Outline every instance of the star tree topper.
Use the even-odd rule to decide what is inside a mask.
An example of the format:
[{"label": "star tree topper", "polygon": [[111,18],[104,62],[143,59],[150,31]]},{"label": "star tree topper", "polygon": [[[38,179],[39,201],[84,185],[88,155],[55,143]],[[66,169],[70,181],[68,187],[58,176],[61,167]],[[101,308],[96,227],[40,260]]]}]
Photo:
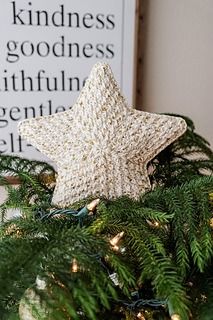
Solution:
[{"label": "star tree topper", "polygon": [[79,97],[73,107],[67,111],[55,114],[22,121],[19,125],[19,132],[25,139],[56,163],[58,173],[55,190],[53,196],[53,204],[61,207],[65,207],[87,196],[113,198],[125,195],[137,199],[140,194],[150,189],[150,184],[147,171],[147,163],[152,159],[162,150],[185,132],[186,124],[184,120],[178,117],[154,114],[136,110],[128,106],[120,91],[109,65],[102,63],[97,63],[93,68]]}]

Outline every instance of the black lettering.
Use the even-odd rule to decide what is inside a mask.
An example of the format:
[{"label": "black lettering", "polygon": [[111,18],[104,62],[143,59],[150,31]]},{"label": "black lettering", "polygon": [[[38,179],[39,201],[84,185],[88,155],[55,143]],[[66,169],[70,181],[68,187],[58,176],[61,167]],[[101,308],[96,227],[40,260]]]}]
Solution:
[{"label": "black lettering", "polygon": [[[21,119],[20,113],[20,109],[19,108],[14,106],[15,107],[12,107],[9,113],[10,118],[12,119],[10,120],[17,121]],[[19,114],[19,116],[16,116],[15,118],[15,114]]]},{"label": "black lettering", "polygon": [[70,43],[68,44],[69,50],[69,55],[67,56],[72,57],[74,57],[73,52],[73,45],[76,49],[76,53],[75,57],[80,57],[79,43]]},{"label": "black lettering", "polygon": [[13,11],[13,24],[18,25],[25,25],[25,22],[21,19],[20,15],[26,10],[21,9],[20,8],[18,14],[16,11],[16,2],[14,1],[10,2],[12,3]]},{"label": "black lettering", "polygon": [[18,78],[15,73],[11,76],[12,82],[12,87],[13,91],[17,92],[18,90],[16,86],[16,81]]},{"label": "black lettering", "polygon": [[49,113],[47,114],[51,115],[52,113],[52,100],[48,100],[48,104],[49,110],[48,108]]},{"label": "black lettering", "polygon": [[82,21],[85,28],[92,28],[94,24],[95,23],[90,23],[90,24],[85,22],[88,22],[86,21],[91,22],[93,19],[93,15],[89,13],[86,13],[83,17]]},{"label": "black lettering", "polygon": [[64,41],[64,36],[61,36],[61,41],[59,41],[55,43],[54,44],[52,48],[53,55],[57,57],[64,57],[64,51],[65,43],[64,45],[65,39]]},{"label": "black lettering", "polygon": [[[49,55],[50,49],[49,44],[47,42],[43,41],[39,43],[38,42],[37,48],[37,52],[39,56],[43,57],[47,57]],[[45,51],[42,53],[42,49],[41,51],[42,45]]]},{"label": "black lettering", "polygon": [[62,91],[65,91],[65,71],[63,70],[61,70],[61,85]]},{"label": "black lettering", "polygon": [[84,87],[86,82],[88,78],[87,76],[86,78],[84,78],[82,85]]},{"label": "black lettering", "polygon": [[[29,16],[29,25],[33,25],[32,18],[32,11],[30,10],[28,10]],[[32,4],[31,2],[28,3],[30,7]]]},{"label": "black lettering", "polygon": [[7,51],[8,49],[6,61],[10,63],[13,63],[18,61],[19,59],[19,55],[16,53],[15,52],[17,48],[18,42],[16,41],[11,40],[7,42]]},{"label": "black lettering", "polygon": [[[27,40],[23,42],[22,43],[20,47],[20,49],[23,55],[24,56],[28,57],[32,56],[34,52],[34,47],[32,42],[31,44],[31,42]],[[29,44],[28,48],[27,47],[26,45]],[[28,53],[27,50],[27,48],[28,49]]]},{"label": "black lettering", "polygon": [[114,48],[114,45],[112,44],[107,44],[106,47],[106,52],[110,53],[108,54],[110,55],[106,54],[106,58],[108,59],[112,59],[114,56],[114,52],[112,48]]},{"label": "black lettering", "polygon": [[101,30],[102,29],[103,29],[105,25],[103,19],[104,19],[104,15],[102,14],[97,14],[96,19],[98,23],[96,24],[96,28]]},{"label": "black lettering", "polygon": [[[75,77],[73,78],[69,78],[70,86],[69,90],[72,91],[78,91],[80,90],[80,87],[79,78]],[[76,84],[76,89],[74,90],[73,87],[73,80],[75,80]]]},{"label": "black lettering", "polygon": [[10,133],[10,139],[11,145],[10,143],[11,147],[11,152],[14,152],[14,138],[13,133]]},{"label": "black lettering", "polygon": [[0,128],[3,128],[7,126],[8,124],[8,120],[6,119],[1,119],[5,117],[6,113],[6,108],[2,107],[0,107]]},{"label": "black lettering", "polygon": [[[35,112],[35,108],[32,106],[28,107],[25,107],[24,110],[25,115],[25,119],[32,118],[33,116],[33,119],[36,115]],[[28,113],[29,110],[33,111],[31,112],[30,117]]]},{"label": "black lettering", "polygon": [[43,75],[42,77],[41,74],[42,72],[44,75],[45,71],[46,70],[39,70],[36,78],[38,81],[38,91],[43,91],[41,88],[41,79],[44,79]]},{"label": "black lettering", "polygon": [[[79,20],[79,14],[75,12],[76,13],[68,13],[68,22],[69,20],[68,25],[69,27],[73,27],[78,28],[80,27]],[[76,18],[75,22],[76,22],[73,26],[73,18],[71,17],[75,16]]]},{"label": "black lettering", "polygon": [[96,45],[96,51],[97,49],[96,58],[100,59],[104,58],[103,44],[100,44],[100,43]]},{"label": "black lettering", "polygon": [[[6,74],[5,77],[1,78],[4,80],[4,91],[8,91],[8,79]],[[5,75],[7,72],[7,70],[4,70]]]},{"label": "black lettering", "polygon": [[18,136],[18,139],[17,139],[19,147],[18,152],[23,152],[22,147],[22,141],[23,141],[21,137],[22,136]]},{"label": "black lettering", "polygon": [[0,142],[0,153],[3,153],[7,151],[7,148],[3,149],[2,150],[1,146],[6,146],[7,144],[5,140],[1,139]]},{"label": "black lettering", "polygon": [[93,56],[93,53],[89,54],[89,50],[91,53],[92,48],[93,50],[93,45],[90,43],[88,43],[84,45],[82,51],[83,51],[83,55],[87,58],[89,58]]},{"label": "black lettering", "polygon": [[[46,80],[47,90],[51,92],[52,91],[57,91],[57,79],[58,78],[54,77],[51,79],[47,77]],[[50,80],[52,80],[53,85],[51,89],[50,85]]]},{"label": "black lettering", "polygon": [[[22,91],[34,91],[33,88],[33,79],[30,77],[25,77],[25,72],[26,71],[22,70],[19,72],[21,73],[22,87]],[[29,90],[26,90],[26,82],[30,83],[29,84]]]},{"label": "black lettering", "polygon": [[[37,25],[40,26],[47,26],[49,25],[48,20],[48,15],[47,11],[41,10],[43,11],[35,11],[35,12],[37,15]],[[42,24],[41,19],[42,15],[44,18],[43,17],[44,22]]]},{"label": "black lettering", "polygon": [[[52,16],[52,22],[54,26],[59,27],[64,26],[64,6],[63,4],[59,6],[61,8],[60,11],[55,11]],[[56,21],[58,18],[58,22]]]},{"label": "black lettering", "polygon": [[43,116],[43,109],[47,108],[42,104],[39,106],[40,112],[40,116]]},{"label": "black lettering", "polygon": [[106,16],[107,23],[108,22],[110,22],[106,24],[106,29],[111,30],[113,30],[115,28],[115,24],[114,20],[115,16],[112,14],[110,14]]},{"label": "black lettering", "polygon": [[55,113],[57,113],[65,111],[67,109],[63,106],[58,106],[55,111]]}]

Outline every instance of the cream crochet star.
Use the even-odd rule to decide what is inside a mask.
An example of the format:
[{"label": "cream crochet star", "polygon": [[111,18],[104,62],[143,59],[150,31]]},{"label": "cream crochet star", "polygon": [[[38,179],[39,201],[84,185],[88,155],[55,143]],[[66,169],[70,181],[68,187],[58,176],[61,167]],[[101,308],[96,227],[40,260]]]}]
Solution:
[{"label": "cream crochet star", "polygon": [[148,113],[130,108],[121,93],[109,65],[102,63],[97,63],[93,68],[89,77],[76,103],[70,110],[52,115],[22,121],[19,125],[19,132],[25,139],[56,163],[58,172],[57,180],[52,202],[57,206],[64,207],[69,205],[76,201],[89,196],[98,197],[115,198],[125,195],[137,199],[141,194],[150,189],[150,184],[147,171],[147,163],[152,159],[163,149],[185,132],[186,124],[184,120],[178,117]]}]

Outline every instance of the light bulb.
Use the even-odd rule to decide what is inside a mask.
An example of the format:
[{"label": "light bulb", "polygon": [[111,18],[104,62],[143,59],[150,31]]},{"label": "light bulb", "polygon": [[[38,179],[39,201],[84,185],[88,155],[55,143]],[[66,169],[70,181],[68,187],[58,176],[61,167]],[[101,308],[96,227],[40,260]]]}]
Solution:
[{"label": "light bulb", "polygon": [[137,318],[141,320],[145,320],[145,318],[141,312],[140,311],[137,315]]},{"label": "light bulb", "polygon": [[94,200],[85,207],[90,211],[94,211],[97,206],[100,202],[100,199],[96,199]]},{"label": "light bulb", "polygon": [[45,281],[46,280],[44,280],[38,276],[36,278],[36,285],[39,290],[45,290],[47,285]]},{"label": "light bulb", "polygon": [[[110,244],[114,247],[117,247],[118,243],[123,236],[124,235],[124,231],[123,231],[119,233],[110,240]],[[116,251],[116,248],[115,249]]]},{"label": "light bulb", "polygon": [[114,251],[119,251],[120,247],[118,245],[114,245],[113,248]]},{"label": "light bulb", "polygon": [[73,273],[79,272],[78,271],[78,267],[77,260],[74,258],[72,262],[72,266],[71,269]]},{"label": "light bulb", "polygon": [[16,224],[10,224],[5,231],[5,234],[8,235],[16,235],[17,237],[21,236],[21,231]]},{"label": "light bulb", "polygon": [[180,316],[178,314],[174,314],[171,316],[171,320],[181,320]]}]

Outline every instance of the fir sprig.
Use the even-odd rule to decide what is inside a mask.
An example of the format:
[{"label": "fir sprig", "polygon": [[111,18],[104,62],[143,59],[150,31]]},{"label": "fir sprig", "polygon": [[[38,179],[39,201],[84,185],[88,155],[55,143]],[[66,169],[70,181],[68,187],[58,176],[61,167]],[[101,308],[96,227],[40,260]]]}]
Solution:
[{"label": "fir sprig", "polygon": [[[81,224],[71,216],[52,216],[53,208],[51,202],[55,179],[55,170],[44,162],[34,161],[4,155],[0,156],[0,182],[7,188],[8,198],[0,207],[3,217],[11,207],[18,209],[23,215],[19,218],[4,222],[0,229],[0,307],[1,319],[6,320],[17,319],[19,303],[28,288],[40,295],[48,309],[47,318],[64,320],[71,319],[118,319],[135,320],[139,310],[146,319],[169,319],[172,314],[176,313],[184,320],[188,320],[191,314],[194,320],[210,320],[213,300],[212,269],[213,271],[212,214],[213,203],[210,196],[213,192],[213,155],[207,141],[196,133],[192,121],[185,117],[189,128],[184,135],[158,155],[150,164],[152,191],[144,195],[137,202],[126,197],[113,200],[102,199],[93,215],[84,217]],[[47,289],[42,292],[36,289],[35,280],[38,275],[47,283]],[[20,184],[15,188],[8,183],[5,175],[17,176]],[[123,236],[115,251],[109,240],[122,232]],[[163,300],[166,304],[158,310],[146,305],[146,301],[157,301],[156,305],[161,305]],[[86,199],[79,204],[70,204],[69,210],[79,209],[87,203]],[[78,271],[73,273],[72,266],[77,260]],[[109,276],[113,274],[116,279],[115,284]],[[134,300],[135,292],[139,303]]]},{"label": "fir sprig", "polygon": [[[151,172],[150,177],[151,181],[154,186],[161,184],[169,187],[181,184],[192,179],[205,174],[213,174],[213,153],[208,142],[205,139],[195,132],[195,128],[194,124],[191,119],[187,117],[181,116],[186,121],[187,125],[187,129],[186,133],[166,148],[150,162],[150,170]],[[170,114],[172,115],[181,117],[180,115],[174,114]]]}]

